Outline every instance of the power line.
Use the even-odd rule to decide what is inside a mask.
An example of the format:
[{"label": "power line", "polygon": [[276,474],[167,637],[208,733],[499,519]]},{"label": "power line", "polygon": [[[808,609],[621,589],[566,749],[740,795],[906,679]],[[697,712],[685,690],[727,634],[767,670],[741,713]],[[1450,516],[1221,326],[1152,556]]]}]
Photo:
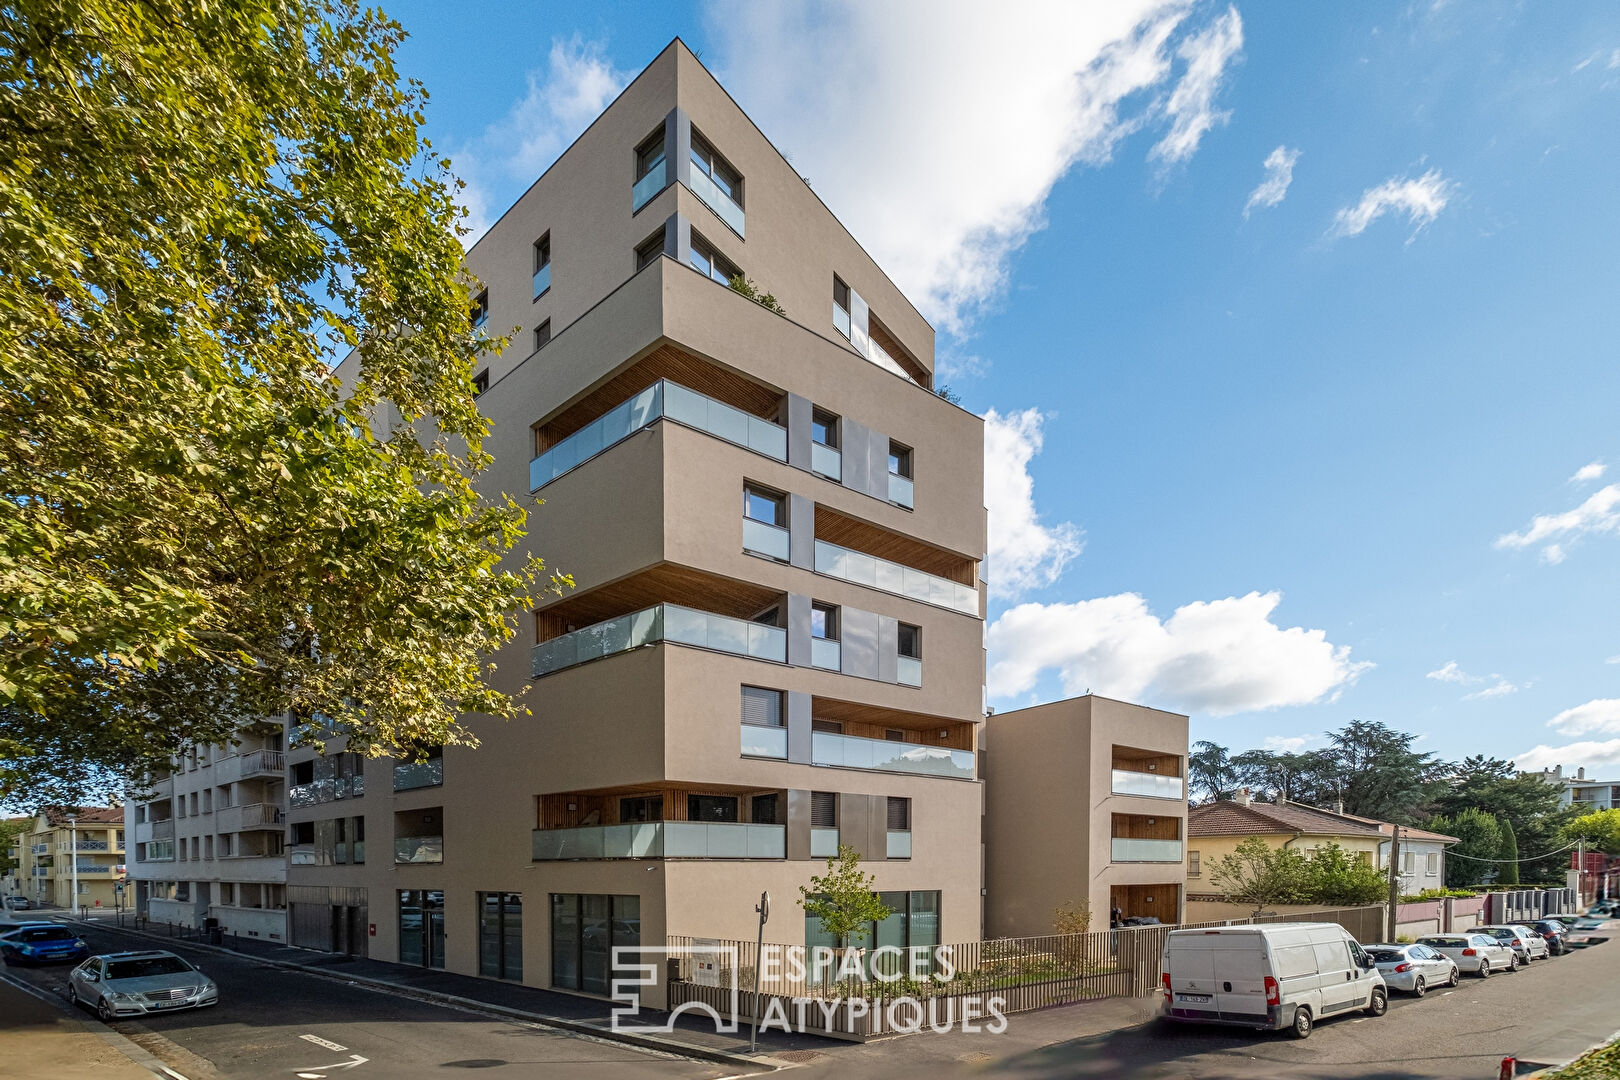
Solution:
[{"label": "power line", "polygon": [[1575,848],[1580,841],[1577,841],[1558,849],[1536,856],[1520,858],[1515,860],[1491,859],[1468,855],[1449,850],[1445,852],[1445,858],[1462,858],[1482,862],[1503,864],[1510,863],[1523,863],[1543,859]]}]

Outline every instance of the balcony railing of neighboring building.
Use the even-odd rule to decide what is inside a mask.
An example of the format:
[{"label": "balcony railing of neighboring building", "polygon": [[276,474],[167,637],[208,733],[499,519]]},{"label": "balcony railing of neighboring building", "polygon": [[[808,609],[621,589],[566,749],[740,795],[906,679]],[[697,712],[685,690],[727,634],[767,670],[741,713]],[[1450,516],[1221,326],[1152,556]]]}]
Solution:
[{"label": "balcony railing of neighboring building", "polygon": [[532,835],[533,860],[540,861],[595,859],[647,859],[670,858],[715,859],[785,859],[785,825],[755,823],[661,821],[535,830]]},{"label": "balcony railing of neighboring building", "polygon": [[785,759],[787,755],[787,728],[745,723],[741,727],[741,754],[745,756]]},{"label": "balcony railing of neighboring building", "polygon": [[745,214],[743,209],[715,183],[713,179],[697,168],[693,168],[690,172],[691,189],[696,196],[707,205],[731,228],[740,236],[745,236]]},{"label": "balcony railing of neighboring building", "polygon": [[52,868],[47,866],[35,866],[32,870],[34,876],[39,877],[44,877],[49,875]]},{"label": "balcony railing of neighboring building", "polygon": [[1118,795],[1129,795],[1181,800],[1186,796],[1183,777],[1116,769],[1111,773],[1111,793]]},{"label": "balcony railing of neighboring building", "polygon": [[818,539],[814,545],[815,570],[819,573],[973,616],[979,615],[979,596],[976,588]]},{"label": "balcony railing of neighboring building", "polygon": [[174,844],[172,840],[163,842],[149,842],[146,846],[146,853],[141,862],[174,862]]},{"label": "balcony railing of neighboring building", "polygon": [[912,852],[912,835],[910,831],[891,830],[887,832],[886,851],[887,859],[910,859]]},{"label": "balcony railing of neighboring building", "polygon": [[[113,866],[105,864],[79,864],[76,869],[79,875],[111,874],[115,870]],[[64,868],[65,873],[68,868]]]},{"label": "balcony railing of neighboring building", "polygon": [[274,804],[259,802],[230,807],[220,807],[217,812],[216,827],[220,832],[235,832],[258,829],[277,829],[283,824],[283,816],[279,807]]},{"label": "balcony railing of neighboring building", "polygon": [[395,764],[393,775],[393,787],[396,792],[434,786],[443,785],[443,764],[442,757],[433,757],[420,762],[400,762]]},{"label": "balcony railing of neighboring building", "polygon": [[258,749],[243,752],[237,755],[239,763],[239,775],[243,777],[266,774],[281,775],[285,769],[285,756],[283,752],[264,749]]},{"label": "balcony railing of neighboring building", "polygon": [[293,807],[309,806],[351,797],[358,798],[364,796],[364,774],[326,778],[318,778],[310,782],[288,788],[288,806]]},{"label": "balcony railing of neighboring building", "polygon": [[1183,844],[1182,840],[1113,837],[1111,855],[1112,862],[1154,862],[1179,863],[1183,856]]},{"label": "balcony railing of neighboring building", "polygon": [[530,462],[530,488],[535,491],[638,431],[664,417],[780,461],[787,461],[787,429],[771,420],[761,418],[667,380],[660,380],[555,444]]},{"label": "balcony railing of neighboring building", "polygon": [[[110,850],[108,841],[92,839],[84,837],[77,837],[73,843],[75,848],[80,851],[93,851],[102,852]],[[60,851],[68,850],[68,842],[63,842],[58,845]]]},{"label": "balcony railing of neighboring building", "polygon": [[659,642],[684,644],[782,663],[786,662],[786,631],[782,628],[664,603],[587,627],[535,645],[531,651],[531,676],[536,678],[593,660]]},{"label": "balcony railing of neighboring building", "polygon": [[814,732],[812,736],[812,763],[820,765],[973,780],[975,773],[975,757],[972,751],[867,738],[830,732]]},{"label": "balcony railing of neighboring building", "polygon": [[443,835],[417,836],[395,837],[395,864],[443,863]]},{"label": "balcony railing of neighboring building", "polygon": [[839,831],[837,827],[812,827],[810,834],[810,854],[812,858],[832,858],[837,856],[839,845]]}]

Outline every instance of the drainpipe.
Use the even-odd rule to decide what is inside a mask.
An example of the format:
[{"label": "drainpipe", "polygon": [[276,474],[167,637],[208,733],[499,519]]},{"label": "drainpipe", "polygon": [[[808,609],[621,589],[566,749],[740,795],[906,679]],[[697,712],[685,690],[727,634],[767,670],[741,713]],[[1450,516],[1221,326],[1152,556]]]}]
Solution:
[{"label": "drainpipe", "polygon": [[1293,837],[1283,843],[1282,848],[1286,849],[1290,847],[1290,845],[1305,835],[1303,832],[1296,832]]}]

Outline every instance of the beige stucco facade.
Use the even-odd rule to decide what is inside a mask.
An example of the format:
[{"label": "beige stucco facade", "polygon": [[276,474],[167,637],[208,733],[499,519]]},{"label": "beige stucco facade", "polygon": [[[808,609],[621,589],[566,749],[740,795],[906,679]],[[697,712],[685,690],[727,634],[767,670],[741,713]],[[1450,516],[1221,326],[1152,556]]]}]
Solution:
[{"label": "beige stucco facade", "polygon": [[25,896],[33,903],[68,908],[114,909],[119,903],[117,888],[125,878],[125,832],[119,811],[95,807],[77,812],[53,808],[39,813],[12,839],[11,852],[18,865],[8,891]]},{"label": "beige stucco facade", "polygon": [[[908,904],[908,933],[952,943],[981,937],[981,786],[973,758],[983,717],[983,590],[977,573],[985,548],[982,420],[932,393],[933,331],[681,42],[668,47],[468,253],[468,266],[488,289],[488,327],[515,344],[488,362],[486,491],[543,499],[513,560],[537,553],[577,584],[522,619],[523,635],[492,658],[496,686],[524,696],[532,715],[506,724],[472,719],[481,746],[434,751],[414,765],[290,750],[288,899],[293,943],[582,992],[602,992],[580,975],[605,935],[652,947],[675,935],[752,939],[759,893],[774,898],[767,941],[805,943],[808,928],[795,902],[831,838],[858,849],[879,890]],[[711,191],[684,150],[698,138],[724,158],[739,197],[723,218],[693,190]],[[705,250],[729,261],[786,308],[776,314],[698,271]],[[636,182],[637,148],[664,132],[667,182]],[[574,455],[531,485],[531,459]],[[781,515],[745,517],[745,487]],[[536,279],[542,237],[551,262]]]},{"label": "beige stucco facade", "polygon": [[993,936],[1032,936],[1054,933],[1054,915],[1059,906],[1088,905],[1093,929],[1108,927],[1110,911],[1117,908],[1125,918],[1150,916],[1166,923],[1179,922],[1185,877],[1187,716],[1088,695],[991,716],[983,740],[983,775],[986,785],[986,926]]}]

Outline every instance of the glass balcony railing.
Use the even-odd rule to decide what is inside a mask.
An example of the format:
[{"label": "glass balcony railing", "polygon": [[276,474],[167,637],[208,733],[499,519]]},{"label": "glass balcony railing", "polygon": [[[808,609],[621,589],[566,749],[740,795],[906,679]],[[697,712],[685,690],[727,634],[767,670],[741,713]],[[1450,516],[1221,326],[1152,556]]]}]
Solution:
[{"label": "glass balcony railing", "polygon": [[786,631],[781,628],[665,603],[587,627],[534,646],[531,652],[531,677],[536,678],[595,659],[663,641],[706,648],[782,663],[786,663]]},{"label": "glass balcony railing", "polygon": [[420,863],[443,863],[443,835],[395,837],[395,864]]},{"label": "glass balcony railing", "polygon": [[740,236],[745,236],[745,215],[743,209],[729,196],[722,191],[709,176],[697,169],[690,171],[691,188],[694,194],[707,205],[731,228]]},{"label": "glass balcony railing", "polygon": [[443,784],[443,758],[436,757],[420,762],[401,762],[395,764],[393,772],[393,788],[395,792],[439,785]]},{"label": "glass balcony railing", "polygon": [[841,671],[841,643],[836,640],[812,637],[811,642],[811,660],[812,666],[834,671]]},{"label": "glass balcony railing", "polygon": [[816,572],[974,616],[979,615],[979,596],[975,588],[893,562],[817,539],[814,546]]},{"label": "glass balcony railing", "polygon": [[637,211],[666,186],[665,180],[666,172],[664,163],[661,159],[649,172],[634,183],[632,191],[632,212]]},{"label": "glass balcony railing", "polygon": [[912,509],[914,505],[914,484],[912,480],[891,472],[888,476],[889,501],[908,509]]},{"label": "glass balcony railing", "polygon": [[785,859],[785,826],[757,823],[707,822],[639,822],[625,824],[537,830],[532,832],[532,858],[536,861],[615,859],[693,858],[700,859]]},{"label": "glass balcony railing", "polygon": [[835,326],[845,338],[851,337],[851,317],[849,312],[835,301],[833,305],[833,321]]},{"label": "glass balcony railing", "polygon": [[743,550],[769,557],[784,562],[788,561],[790,556],[790,535],[787,529],[750,518],[744,517],[742,521],[743,529]]},{"label": "glass balcony railing", "polygon": [[917,658],[902,656],[898,657],[897,673],[897,682],[901,685],[916,687],[922,686],[922,661]]},{"label": "glass balcony railing", "polygon": [[911,838],[911,831],[896,831],[892,830],[887,832],[886,854],[888,859],[909,859],[912,853]]},{"label": "glass balcony railing", "polygon": [[741,754],[747,756],[785,759],[787,755],[787,728],[745,723],[741,725]]},{"label": "glass balcony railing", "polygon": [[653,384],[531,460],[530,469],[531,490],[538,489],[657,420],[667,418],[780,461],[786,461],[787,434],[781,425],[745,412],[666,380]]},{"label": "glass balcony railing", "polygon": [[812,762],[818,765],[865,769],[967,779],[973,779],[975,771],[973,751],[873,739],[828,732],[814,732],[812,738]]},{"label": "glass balcony railing", "polygon": [[533,288],[533,297],[538,298],[551,287],[551,265],[549,262],[534,272],[532,280]]},{"label": "glass balcony railing", "polygon": [[1131,795],[1180,800],[1185,797],[1183,778],[1174,776],[1115,769],[1111,773],[1111,793],[1119,795]]},{"label": "glass balcony railing", "polygon": [[841,481],[841,450],[815,441],[811,445],[811,463],[813,471],[832,480]]},{"label": "glass balcony railing", "polygon": [[1180,862],[1182,858],[1182,840],[1128,838],[1114,837],[1112,841],[1111,861],[1116,862]]},{"label": "glass balcony railing", "polygon": [[810,841],[810,854],[812,858],[832,858],[837,856],[839,844],[839,830],[835,827],[812,827]]}]

